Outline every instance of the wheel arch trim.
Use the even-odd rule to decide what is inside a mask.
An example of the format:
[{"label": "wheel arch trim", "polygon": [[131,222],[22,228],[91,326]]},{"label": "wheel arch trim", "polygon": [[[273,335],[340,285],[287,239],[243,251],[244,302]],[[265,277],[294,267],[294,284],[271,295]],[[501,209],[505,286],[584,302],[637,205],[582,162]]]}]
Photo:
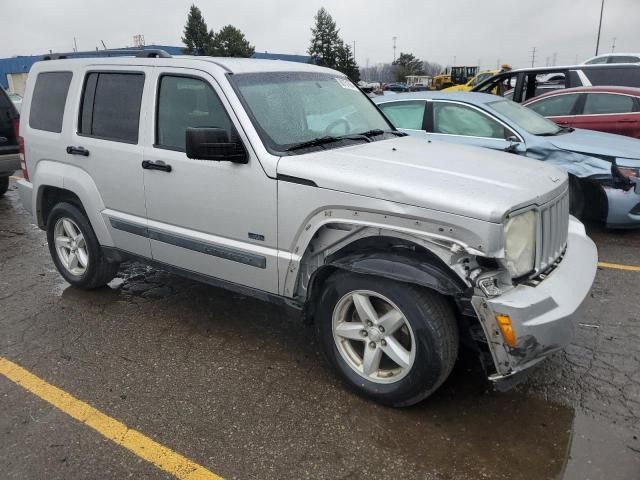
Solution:
[{"label": "wheel arch trim", "polygon": [[44,194],[47,187],[51,187],[70,192],[79,199],[97,238],[101,245],[110,246],[114,245],[110,232],[101,213],[105,208],[102,198],[95,183],[89,174],[80,168],[71,165],[48,161],[40,161],[34,174],[34,216],[40,229],[46,227],[43,215],[43,208]]}]

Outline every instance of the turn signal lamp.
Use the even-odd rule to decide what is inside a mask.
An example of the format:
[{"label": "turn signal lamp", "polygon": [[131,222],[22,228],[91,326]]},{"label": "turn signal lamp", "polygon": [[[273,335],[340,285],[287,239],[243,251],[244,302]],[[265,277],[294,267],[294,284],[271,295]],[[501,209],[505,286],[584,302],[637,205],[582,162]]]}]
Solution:
[{"label": "turn signal lamp", "polygon": [[513,348],[517,347],[516,346],[516,337],[515,332],[512,326],[511,321],[508,315],[497,314],[495,317],[501,332],[504,340],[507,345]]}]

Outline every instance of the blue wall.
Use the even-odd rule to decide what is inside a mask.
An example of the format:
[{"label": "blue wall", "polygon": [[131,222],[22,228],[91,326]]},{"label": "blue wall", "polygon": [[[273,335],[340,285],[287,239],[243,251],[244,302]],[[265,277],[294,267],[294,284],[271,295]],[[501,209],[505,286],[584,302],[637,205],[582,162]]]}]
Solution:
[{"label": "blue wall", "polygon": [[[8,88],[8,81],[7,74],[14,73],[28,73],[32,65],[36,62],[42,60],[44,55],[37,55],[33,56],[22,56],[0,59],[0,85],[6,89]],[[265,53],[256,52],[252,58],[281,60],[305,63],[311,63],[311,57],[303,55],[278,54],[263,52]],[[183,54],[183,47],[160,45],[147,45],[144,49],[162,49],[172,55],[179,55]],[[68,56],[87,57],[96,56],[96,51],[76,52]],[[133,46],[116,50],[137,50]]]}]

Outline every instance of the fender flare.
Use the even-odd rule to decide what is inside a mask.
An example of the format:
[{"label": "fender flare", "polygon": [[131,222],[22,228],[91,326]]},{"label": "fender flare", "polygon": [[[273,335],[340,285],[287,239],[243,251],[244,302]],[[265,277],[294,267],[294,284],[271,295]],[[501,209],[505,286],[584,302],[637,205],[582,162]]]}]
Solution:
[{"label": "fender flare", "polygon": [[453,296],[458,296],[464,293],[468,288],[459,277],[438,258],[425,252],[411,252],[411,255],[398,251],[384,252],[380,251],[366,252],[367,251],[348,254],[334,258],[329,257],[326,265],[336,268],[362,274],[374,275],[401,282],[419,285],[432,289],[444,295]]},{"label": "fender flare", "polygon": [[97,187],[90,175],[85,171],[72,165],[53,162],[44,160],[37,164],[34,177],[38,181],[34,183],[33,204],[39,226],[43,227],[41,213],[42,193],[46,187],[54,187],[69,191],[77,196],[82,204],[91,225],[101,245],[110,246],[114,245],[110,232],[101,213],[105,207]]},{"label": "fender flare", "polygon": [[329,257],[327,263],[314,271],[308,283],[307,296],[306,300],[302,306],[305,323],[312,323],[317,301],[320,297],[321,288],[317,288],[336,270],[342,270],[360,274],[373,275],[401,282],[429,288],[443,295],[453,297],[461,313],[465,315],[475,315],[470,302],[471,294],[467,285],[448,267],[438,258],[427,252],[417,252],[413,251],[409,253],[394,251],[362,251],[343,255],[338,252],[335,257]]}]

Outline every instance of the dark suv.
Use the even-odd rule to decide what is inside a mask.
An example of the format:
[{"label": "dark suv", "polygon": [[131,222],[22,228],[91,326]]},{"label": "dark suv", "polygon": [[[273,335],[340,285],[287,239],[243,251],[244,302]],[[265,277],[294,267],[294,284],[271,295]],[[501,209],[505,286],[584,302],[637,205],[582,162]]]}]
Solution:
[{"label": "dark suv", "polygon": [[640,65],[634,64],[596,64],[559,67],[545,67],[520,69],[503,72],[493,76],[474,87],[472,91],[497,94],[501,96],[506,96],[514,101],[519,103],[551,90],[587,86],[615,86],[640,87]]},{"label": "dark suv", "polygon": [[18,131],[17,133],[19,115],[13,103],[4,90],[0,87],[0,195],[2,195],[8,190],[9,178],[20,166],[18,139]]}]

